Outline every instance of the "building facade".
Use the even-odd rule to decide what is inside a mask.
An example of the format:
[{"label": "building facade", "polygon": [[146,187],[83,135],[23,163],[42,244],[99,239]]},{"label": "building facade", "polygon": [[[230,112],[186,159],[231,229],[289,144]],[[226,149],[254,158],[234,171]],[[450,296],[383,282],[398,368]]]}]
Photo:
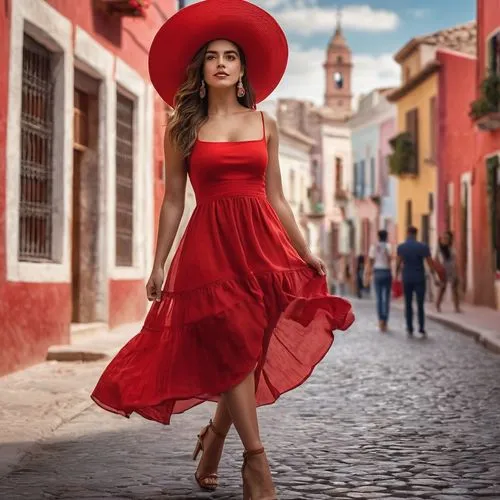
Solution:
[{"label": "building facade", "polygon": [[[479,115],[474,121],[476,127],[475,144],[475,159],[471,173],[472,191],[472,221],[476,223],[473,235],[473,253],[474,257],[473,274],[476,287],[473,296],[474,303],[486,305],[500,309],[500,97],[497,90],[489,93],[494,102],[486,101],[489,109],[481,109]],[[486,0],[477,0],[477,58],[475,92],[475,97],[484,103],[484,94],[480,87],[485,85],[491,87],[491,82],[500,80],[500,3]],[[483,230],[487,221],[487,231]]]},{"label": "building facade", "polygon": [[395,120],[395,106],[389,103],[385,96],[391,89],[375,89],[360,100],[358,111],[349,121],[352,138],[352,162],[356,244],[356,255],[367,255],[371,244],[376,241],[378,230],[384,228],[390,232],[391,242],[394,238],[395,215],[394,206],[394,182],[390,180],[387,163],[389,133],[393,132]]},{"label": "building facade", "polygon": [[397,105],[397,123],[396,150],[401,151],[410,142],[413,152],[408,158],[403,154],[394,156],[395,161],[390,171],[398,177],[398,240],[403,240],[406,235],[406,228],[411,225],[417,227],[420,239],[435,249],[437,241],[437,214],[436,207],[438,132],[438,100],[440,63],[436,57],[437,49],[442,48],[473,55],[475,51],[476,36],[475,21],[410,40],[395,56],[395,60],[401,65],[402,85],[387,96],[389,100]]},{"label": "building facade", "polygon": [[325,261],[330,271],[330,276],[334,279],[342,254],[351,254],[351,231],[348,219],[348,206],[352,182],[350,169],[351,155],[350,130],[346,123],[351,113],[352,100],[351,85],[351,73],[352,69],[351,52],[344,37],[339,21],[326,50],[324,67],[325,75],[325,101],[323,106],[317,106],[311,102],[294,99],[279,99],[277,109],[278,122],[282,127],[297,131],[304,135],[313,139],[314,143],[311,149],[311,164],[310,183],[307,187],[308,197],[302,224],[307,227],[308,239],[311,250]]},{"label": "building facade", "polygon": [[5,215],[0,220],[0,293],[2,328],[0,335],[0,375],[44,359],[49,345],[69,342],[71,332],[95,326],[111,327],[142,318],[146,310],[144,286],[152,264],[154,240],[154,216],[160,204],[163,179],[163,135],[166,109],[148,80],[147,55],[152,38],[160,26],[176,10],[176,1],[170,0],[146,11],[146,18],[113,12],[112,2],[85,0],[80,2],[24,0],[6,3],[0,14],[2,60],[9,72],[3,73],[0,91],[0,143],[6,154],[0,157],[0,212]]},{"label": "building facade", "polygon": [[[472,209],[475,198],[472,187],[472,171],[476,154],[475,148],[476,134],[474,123],[469,116],[470,102],[475,98],[476,66],[477,62],[476,57],[447,49],[438,49],[436,57],[440,65],[438,76],[438,125],[439,134],[437,140],[439,144],[437,161],[438,167],[438,186],[437,195],[438,233],[442,234],[445,230],[452,230],[454,237],[454,244],[457,254],[462,292],[467,299],[472,300],[473,291],[476,287],[474,281],[474,261],[473,234],[482,226],[472,219]],[[462,75],[458,80],[456,75]]]}]

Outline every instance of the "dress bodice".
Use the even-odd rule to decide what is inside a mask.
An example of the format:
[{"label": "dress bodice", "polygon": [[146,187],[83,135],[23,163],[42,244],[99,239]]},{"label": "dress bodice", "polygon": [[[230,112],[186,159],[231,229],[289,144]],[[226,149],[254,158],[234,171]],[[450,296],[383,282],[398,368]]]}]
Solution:
[{"label": "dress bodice", "polygon": [[189,161],[189,175],[198,204],[212,199],[229,196],[265,196],[265,174],[268,158],[265,130],[263,126],[263,137],[257,140],[225,142],[213,142],[197,140],[193,148]]}]

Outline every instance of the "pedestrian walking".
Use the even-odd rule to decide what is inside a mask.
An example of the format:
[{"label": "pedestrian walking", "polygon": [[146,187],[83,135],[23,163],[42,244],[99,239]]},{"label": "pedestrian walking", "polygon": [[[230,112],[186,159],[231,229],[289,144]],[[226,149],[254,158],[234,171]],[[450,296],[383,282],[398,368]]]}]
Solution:
[{"label": "pedestrian walking", "polygon": [[437,251],[434,258],[441,277],[441,282],[438,291],[436,306],[437,311],[441,313],[441,306],[448,283],[451,287],[455,312],[460,313],[459,279],[457,258],[455,250],[453,247],[453,235],[449,230],[439,238]]},{"label": "pedestrian walking", "polygon": [[392,285],[391,256],[392,252],[391,245],[387,242],[388,234],[386,230],[380,230],[378,233],[378,242],[371,245],[369,251],[369,257],[366,272],[366,283],[370,283],[373,277],[373,281],[376,297],[376,305],[380,331],[386,332],[387,330],[389,316]]},{"label": "pedestrian walking", "polygon": [[363,298],[365,289],[365,282],[364,284],[365,276],[365,256],[361,254],[356,257],[356,293],[358,298]]},{"label": "pedestrian walking", "polygon": [[402,272],[403,290],[405,302],[405,316],[408,335],[412,336],[414,332],[413,325],[413,296],[415,293],[417,304],[417,309],[419,328],[419,333],[426,336],[425,323],[425,304],[424,304],[426,289],[425,261],[429,267],[434,280],[436,269],[434,262],[431,257],[429,246],[422,242],[417,241],[417,228],[410,226],[407,231],[407,237],[406,241],[398,246],[397,253],[397,261],[396,276],[399,278],[402,266]]},{"label": "pedestrian walking", "polygon": [[[227,433],[233,422],[243,445],[243,497],[247,500],[271,500],[277,496],[259,432],[256,407],[273,403],[282,394],[302,384],[329,349],[333,341],[332,330],[346,330],[355,321],[350,303],[328,294],[324,263],[310,252],[283,195],[278,157],[278,129],[274,120],[254,108],[276,88],[285,70],[288,52],[286,37],[274,18],[251,2],[228,0],[206,0],[184,8],[167,20],[154,39],[148,56],[151,81],[162,98],[174,108],[165,135],[166,183],[153,268],[145,291],[152,304],[141,330],[115,357],[103,373],[91,396],[104,409],[129,417],[132,412],[167,425],[172,417],[206,401],[218,402],[214,418],[200,431],[193,458],[203,451],[195,477],[201,489],[214,490],[218,484],[217,471]],[[198,203],[171,263],[164,285],[164,267],[183,212],[187,174],[193,186]]]}]

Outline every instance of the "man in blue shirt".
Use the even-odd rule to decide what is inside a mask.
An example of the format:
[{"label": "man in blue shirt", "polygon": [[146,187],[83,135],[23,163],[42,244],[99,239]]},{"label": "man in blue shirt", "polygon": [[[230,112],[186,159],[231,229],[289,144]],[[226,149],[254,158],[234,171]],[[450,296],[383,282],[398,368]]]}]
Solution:
[{"label": "man in blue shirt", "polygon": [[431,257],[429,246],[427,244],[417,241],[417,229],[412,226],[408,228],[406,241],[398,246],[397,253],[397,263],[396,276],[399,277],[401,266],[403,266],[402,278],[405,301],[405,315],[408,335],[413,335],[413,294],[415,293],[417,300],[419,331],[422,335],[426,335],[425,326],[425,320],[424,301],[426,289],[425,268],[424,260],[426,261],[434,278],[436,270],[434,263]]}]

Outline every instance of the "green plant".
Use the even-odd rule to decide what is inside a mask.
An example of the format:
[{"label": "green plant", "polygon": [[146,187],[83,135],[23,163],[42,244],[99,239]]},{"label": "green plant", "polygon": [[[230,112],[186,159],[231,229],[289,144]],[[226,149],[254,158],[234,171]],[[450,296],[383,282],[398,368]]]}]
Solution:
[{"label": "green plant", "polygon": [[490,72],[488,76],[482,81],[480,88],[480,97],[476,100],[472,102],[469,114],[470,117],[476,120],[487,114],[500,111],[500,74]]},{"label": "green plant", "polygon": [[402,132],[391,139],[389,142],[393,152],[389,157],[389,170],[392,175],[400,175],[404,173],[409,173],[413,171],[413,166],[415,159],[415,147],[411,135],[407,132]]}]

